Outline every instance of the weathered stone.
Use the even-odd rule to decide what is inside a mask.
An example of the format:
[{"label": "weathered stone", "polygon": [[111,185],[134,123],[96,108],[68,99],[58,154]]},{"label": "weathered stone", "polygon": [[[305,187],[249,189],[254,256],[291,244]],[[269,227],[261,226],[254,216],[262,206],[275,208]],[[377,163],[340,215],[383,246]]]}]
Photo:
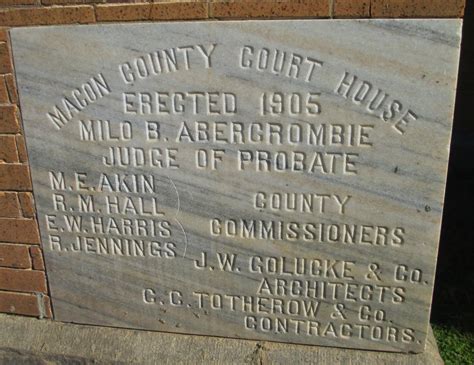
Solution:
[{"label": "weathered stone", "polygon": [[142,331],[60,323],[51,321],[0,315],[0,363],[29,364],[35,363],[44,364],[157,364],[233,364],[332,364],[370,365],[374,364],[395,365],[443,365],[430,327],[425,352],[420,354],[405,354],[344,349],[233,339]]},{"label": "weathered stone", "polygon": [[83,26],[13,29],[11,34],[36,204],[55,315],[61,321],[263,340],[396,351],[422,352],[427,332],[447,166],[459,50],[460,20],[408,20],[310,21],[220,22]]}]

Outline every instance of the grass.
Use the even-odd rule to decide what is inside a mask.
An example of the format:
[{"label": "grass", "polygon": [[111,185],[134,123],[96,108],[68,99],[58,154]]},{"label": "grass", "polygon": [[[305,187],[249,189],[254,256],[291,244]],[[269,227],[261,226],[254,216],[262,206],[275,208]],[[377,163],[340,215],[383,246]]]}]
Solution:
[{"label": "grass", "polygon": [[474,333],[467,331],[463,331],[451,325],[441,325],[433,324],[433,329],[441,355],[446,365],[470,365],[474,364]]}]

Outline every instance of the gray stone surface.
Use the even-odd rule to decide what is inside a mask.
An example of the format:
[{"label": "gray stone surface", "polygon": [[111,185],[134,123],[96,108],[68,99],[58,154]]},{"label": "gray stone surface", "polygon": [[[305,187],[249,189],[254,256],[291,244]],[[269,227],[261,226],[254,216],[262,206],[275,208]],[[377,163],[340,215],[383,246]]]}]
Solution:
[{"label": "gray stone surface", "polygon": [[305,20],[297,21],[216,22],[69,26],[12,29],[13,51],[36,201],[55,317],[61,321],[251,339],[395,351],[423,351],[428,326],[449,149],[460,40],[461,20]]},{"label": "gray stone surface", "polygon": [[63,323],[15,316],[0,315],[0,364],[49,364],[227,364],[253,364],[257,365],[276,364],[304,364],[337,365],[341,364],[360,365],[374,364],[395,365],[443,365],[430,327],[428,333],[425,353],[415,354],[406,354],[323,347],[245,340],[121,329]]}]

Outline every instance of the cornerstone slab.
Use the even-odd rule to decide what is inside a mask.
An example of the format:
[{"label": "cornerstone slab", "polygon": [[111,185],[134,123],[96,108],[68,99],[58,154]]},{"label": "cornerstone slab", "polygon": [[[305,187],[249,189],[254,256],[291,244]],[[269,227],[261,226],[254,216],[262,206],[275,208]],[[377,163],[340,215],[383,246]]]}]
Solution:
[{"label": "cornerstone slab", "polygon": [[422,352],[427,334],[448,159],[460,41],[461,20],[297,20],[105,25],[13,29],[11,35],[28,151],[55,318],[70,322],[274,341],[394,351]]}]

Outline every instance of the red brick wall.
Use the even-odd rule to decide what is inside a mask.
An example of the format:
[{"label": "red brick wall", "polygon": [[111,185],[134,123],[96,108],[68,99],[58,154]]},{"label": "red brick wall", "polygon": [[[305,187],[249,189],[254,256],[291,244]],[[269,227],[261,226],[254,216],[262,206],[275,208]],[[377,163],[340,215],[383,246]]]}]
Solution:
[{"label": "red brick wall", "polygon": [[26,149],[21,127],[20,116],[8,33],[6,29],[0,29],[0,36],[0,312],[47,317],[51,317],[51,312],[42,253],[40,246],[40,241],[34,206]]},{"label": "red brick wall", "polygon": [[51,308],[34,204],[27,156],[23,134],[8,33],[9,27],[62,24],[94,23],[98,22],[213,19],[280,18],[314,17],[319,18],[380,18],[403,17],[421,18],[440,17],[462,17],[464,12],[464,0],[268,0],[242,0],[238,1],[200,0],[191,1],[137,0],[0,0],[0,312],[52,318]]}]

